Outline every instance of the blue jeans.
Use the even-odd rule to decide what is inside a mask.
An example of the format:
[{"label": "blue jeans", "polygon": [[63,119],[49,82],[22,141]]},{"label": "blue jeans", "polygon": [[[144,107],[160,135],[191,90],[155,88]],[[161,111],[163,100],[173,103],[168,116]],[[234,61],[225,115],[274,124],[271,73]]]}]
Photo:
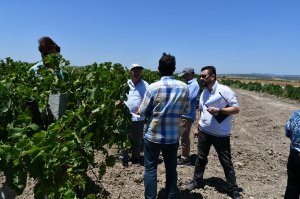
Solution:
[{"label": "blue jeans", "polygon": [[162,151],[166,172],[166,186],[165,188],[166,198],[176,198],[177,186],[177,169],[176,171],[177,163],[177,152],[179,144],[178,142],[174,144],[162,144],[154,143],[144,138],[144,164],[145,170],[144,175],[144,179],[145,199],[155,199],[157,194],[157,168],[159,157],[160,151]]}]

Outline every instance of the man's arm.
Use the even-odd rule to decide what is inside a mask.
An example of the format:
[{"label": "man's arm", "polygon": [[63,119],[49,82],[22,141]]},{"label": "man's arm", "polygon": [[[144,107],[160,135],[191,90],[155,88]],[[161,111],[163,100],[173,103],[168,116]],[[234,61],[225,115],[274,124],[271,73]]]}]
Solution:
[{"label": "man's arm", "polygon": [[226,115],[238,114],[240,112],[240,108],[238,107],[228,107],[220,108],[212,107],[208,107],[207,110],[211,115],[225,114]]},{"label": "man's arm", "polygon": [[143,115],[141,116],[146,116],[146,118],[149,114],[152,101],[151,94],[150,90],[147,89],[144,96],[143,100],[136,114]]},{"label": "man's arm", "polygon": [[190,101],[197,99],[197,98],[199,95],[199,88],[200,90],[199,86],[191,85],[189,88],[189,97]]}]

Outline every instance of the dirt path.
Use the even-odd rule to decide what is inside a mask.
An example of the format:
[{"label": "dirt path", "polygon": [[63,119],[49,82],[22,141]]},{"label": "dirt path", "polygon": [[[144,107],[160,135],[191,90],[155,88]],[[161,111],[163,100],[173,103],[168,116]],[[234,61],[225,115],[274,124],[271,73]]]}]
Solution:
[{"label": "dirt path", "polygon": [[[234,117],[234,123],[231,142],[233,162],[236,172],[238,185],[243,189],[243,198],[250,199],[278,199],[283,198],[286,184],[286,165],[289,149],[289,145],[290,141],[284,136],[284,126],[292,111],[300,108],[300,103],[293,101],[242,90],[235,90],[241,107],[241,112]],[[120,198],[120,199],[143,198],[143,166],[131,165],[127,168],[123,168],[119,161],[114,167],[109,169],[101,182],[105,189],[111,193],[111,198],[115,199]],[[228,198],[225,188],[226,184],[223,171],[221,167],[213,147],[209,156],[209,160],[205,174],[205,187],[189,193],[180,191],[177,198],[200,198],[217,199]],[[184,184],[193,178],[194,166],[178,166],[178,185],[181,190]],[[158,168],[158,184],[159,198],[161,198],[165,181],[165,172],[164,165],[162,162]],[[33,186],[29,184],[23,195],[17,198],[33,198],[32,193]],[[195,158],[197,141],[193,139],[191,153]],[[102,158],[98,156],[98,161]]]},{"label": "dirt path", "polygon": [[[284,136],[284,126],[292,111],[300,108],[300,103],[288,100],[279,99],[275,97],[242,90],[235,90],[241,107],[241,112],[234,117],[234,123],[231,142],[233,160],[236,172],[238,185],[243,189],[242,194],[244,198],[259,199],[283,198],[286,184],[286,164],[289,148],[290,141]],[[103,180],[104,187],[111,193],[111,198],[143,198],[143,167],[132,165],[127,168],[123,169],[119,162],[115,167],[108,171]],[[189,193],[179,192],[179,198],[206,198],[211,199],[229,198],[225,192],[226,185],[223,171],[220,165],[216,153],[212,147],[209,158],[209,162],[205,174],[206,184],[203,189],[199,189]],[[192,178],[194,166],[178,166],[178,183],[180,189],[184,184]],[[161,195],[165,181],[165,171],[163,163],[158,166],[158,187],[159,195]],[[196,154],[196,146],[197,142],[193,138],[193,144],[191,154]]]}]

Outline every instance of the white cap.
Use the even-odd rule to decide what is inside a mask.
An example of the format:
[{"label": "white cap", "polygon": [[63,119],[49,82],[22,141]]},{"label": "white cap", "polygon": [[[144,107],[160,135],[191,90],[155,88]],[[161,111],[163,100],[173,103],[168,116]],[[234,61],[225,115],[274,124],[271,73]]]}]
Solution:
[{"label": "white cap", "polygon": [[132,64],[130,68],[131,71],[133,68],[139,68],[143,69],[144,68],[140,65],[136,63],[137,64]]}]

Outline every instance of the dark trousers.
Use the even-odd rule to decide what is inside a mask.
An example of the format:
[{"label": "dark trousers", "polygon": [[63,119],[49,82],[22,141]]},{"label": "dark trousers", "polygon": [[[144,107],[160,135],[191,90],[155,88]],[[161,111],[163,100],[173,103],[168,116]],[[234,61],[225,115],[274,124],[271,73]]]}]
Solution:
[{"label": "dark trousers", "polygon": [[144,168],[145,166],[144,179],[145,199],[156,199],[157,191],[157,169],[160,151],[161,151],[163,156],[166,172],[166,177],[165,198],[171,199],[176,198],[177,186],[177,152],[179,144],[178,142],[174,144],[162,144],[154,143],[144,138]]},{"label": "dark trousers", "polygon": [[290,152],[287,165],[287,169],[288,177],[286,190],[284,199],[299,199],[300,193],[300,152],[298,152],[295,150],[291,149]]},{"label": "dark trousers", "polygon": [[210,135],[199,130],[197,131],[199,132],[198,139],[198,152],[196,161],[195,166],[194,179],[198,181],[202,181],[203,179],[205,168],[208,162],[208,157],[207,159],[210,149],[211,145],[213,145],[216,150],[220,162],[224,170],[226,180],[229,184],[229,192],[232,192],[238,189],[238,187],[236,183],[236,178],[234,169],[233,164],[231,160],[230,137],[218,137]]},{"label": "dark trousers", "polygon": [[132,122],[132,129],[129,135],[129,139],[131,143],[131,145],[132,159],[137,160],[140,158],[140,153],[142,150],[143,137],[144,121],[136,121]]}]

